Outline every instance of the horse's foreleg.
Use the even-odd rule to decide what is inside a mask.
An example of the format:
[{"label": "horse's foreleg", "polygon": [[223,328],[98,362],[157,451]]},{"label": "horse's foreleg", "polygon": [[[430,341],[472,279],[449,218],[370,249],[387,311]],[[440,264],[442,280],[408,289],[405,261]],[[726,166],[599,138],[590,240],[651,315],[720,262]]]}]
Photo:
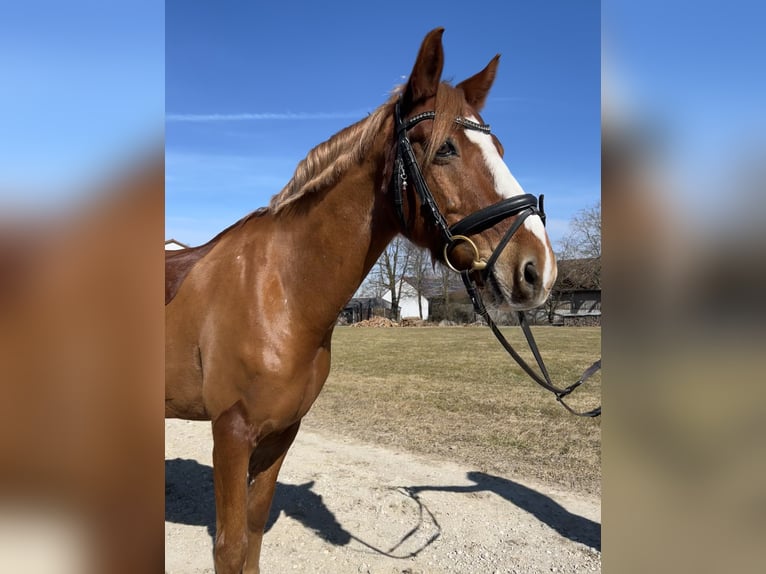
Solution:
[{"label": "horse's foreleg", "polygon": [[247,548],[246,511],[247,501],[247,478],[248,462],[252,448],[248,426],[242,411],[237,404],[213,421],[213,432],[214,446],[213,450],[214,482],[216,509],[216,534],[214,550],[215,570],[217,574],[240,574],[245,560]]},{"label": "horse's foreleg", "polygon": [[262,540],[272,501],[279,472],[288,450],[292,444],[300,425],[300,420],[277,435],[271,435],[257,445],[250,458],[247,517],[248,539],[247,558],[244,571],[247,574],[258,574]]}]

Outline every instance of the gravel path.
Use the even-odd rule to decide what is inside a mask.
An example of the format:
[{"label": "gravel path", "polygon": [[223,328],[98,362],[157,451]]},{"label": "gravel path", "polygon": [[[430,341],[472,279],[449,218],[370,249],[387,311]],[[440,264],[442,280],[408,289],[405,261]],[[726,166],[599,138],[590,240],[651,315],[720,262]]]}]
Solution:
[{"label": "gravel path", "polygon": [[[303,427],[282,468],[264,544],[261,564],[264,574],[298,573],[319,574],[399,574],[562,573],[601,572],[600,501],[509,477],[494,476],[457,465],[324,435]],[[210,423],[170,420],[166,422],[166,573],[171,574],[212,573],[212,539],[215,521],[212,480]]]}]

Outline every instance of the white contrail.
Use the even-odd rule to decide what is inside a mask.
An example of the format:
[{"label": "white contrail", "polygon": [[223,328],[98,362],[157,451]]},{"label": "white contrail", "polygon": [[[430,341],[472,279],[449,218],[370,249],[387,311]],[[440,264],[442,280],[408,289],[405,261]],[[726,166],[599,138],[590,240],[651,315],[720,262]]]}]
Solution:
[{"label": "white contrail", "polygon": [[367,111],[355,110],[357,111],[337,112],[300,112],[262,113],[246,113],[224,114],[215,113],[207,114],[166,114],[165,119],[170,122],[200,122],[251,121],[274,120],[314,120],[337,119],[357,119],[365,116]]}]

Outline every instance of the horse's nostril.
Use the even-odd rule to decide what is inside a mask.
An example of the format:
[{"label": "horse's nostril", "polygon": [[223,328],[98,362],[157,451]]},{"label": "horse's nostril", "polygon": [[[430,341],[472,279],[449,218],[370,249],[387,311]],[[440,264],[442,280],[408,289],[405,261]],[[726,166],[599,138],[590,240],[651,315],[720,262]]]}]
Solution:
[{"label": "horse's nostril", "polygon": [[533,262],[528,262],[524,267],[524,277],[525,281],[529,284],[534,285],[538,282],[539,276],[538,272]]}]

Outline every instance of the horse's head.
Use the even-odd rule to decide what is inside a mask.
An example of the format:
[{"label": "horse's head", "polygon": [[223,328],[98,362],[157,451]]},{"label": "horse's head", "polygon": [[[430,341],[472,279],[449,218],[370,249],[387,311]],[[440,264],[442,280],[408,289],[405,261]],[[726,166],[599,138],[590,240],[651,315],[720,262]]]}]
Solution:
[{"label": "horse's head", "polygon": [[533,196],[526,195],[502,159],[504,149],[479,115],[495,77],[499,56],[495,56],[482,71],[453,87],[441,81],[443,62],[442,29],[437,29],[426,35],[408,81],[402,91],[395,109],[395,136],[397,143],[392,187],[404,234],[418,245],[429,248],[434,257],[457,270],[469,270],[486,295],[496,303],[507,303],[516,310],[535,308],[545,301],[556,279],[556,262],[544,225],[542,207]]}]

